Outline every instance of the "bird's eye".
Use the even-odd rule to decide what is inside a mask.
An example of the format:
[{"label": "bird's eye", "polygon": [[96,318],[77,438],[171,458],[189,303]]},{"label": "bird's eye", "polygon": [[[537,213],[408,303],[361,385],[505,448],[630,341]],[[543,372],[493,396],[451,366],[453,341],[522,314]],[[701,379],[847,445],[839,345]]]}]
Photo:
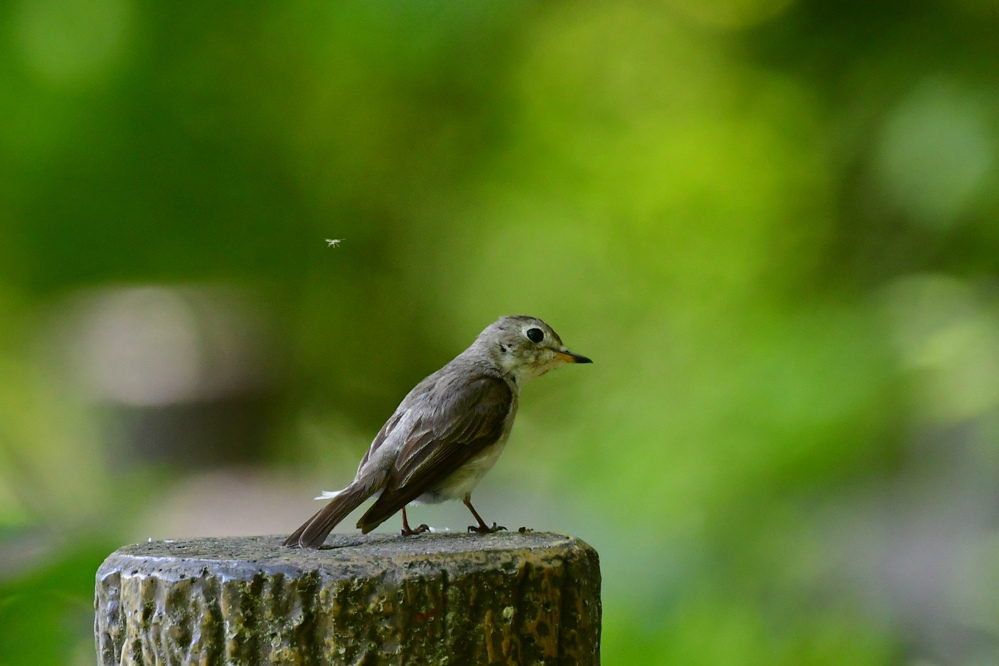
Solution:
[{"label": "bird's eye", "polygon": [[540,343],[544,338],[544,333],[541,329],[537,328],[531,328],[526,331],[526,335],[528,339],[535,343]]}]

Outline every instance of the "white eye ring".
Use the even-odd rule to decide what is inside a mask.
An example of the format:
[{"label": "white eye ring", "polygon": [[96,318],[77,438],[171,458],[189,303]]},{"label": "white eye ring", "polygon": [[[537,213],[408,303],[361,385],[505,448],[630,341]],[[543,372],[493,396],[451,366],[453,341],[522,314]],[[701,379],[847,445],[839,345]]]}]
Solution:
[{"label": "white eye ring", "polygon": [[524,332],[526,337],[531,341],[535,343],[540,343],[544,340],[545,334],[543,330],[537,327],[531,327]]}]

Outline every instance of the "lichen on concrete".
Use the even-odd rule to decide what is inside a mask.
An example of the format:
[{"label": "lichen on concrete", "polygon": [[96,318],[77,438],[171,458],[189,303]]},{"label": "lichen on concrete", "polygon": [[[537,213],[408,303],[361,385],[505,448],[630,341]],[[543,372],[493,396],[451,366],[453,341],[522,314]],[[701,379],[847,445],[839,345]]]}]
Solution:
[{"label": "lichen on concrete", "polygon": [[190,664],[221,665],[291,664],[599,664],[600,578],[597,552],[576,538],[550,533],[501,533],[489,535],[429,534],[403,538],[386,535],[334,535],[320,551],[281,548],[279,536],[153,542],[125,547],[109,556],[97,573],[95,627],[99,660],[101,665]]}]

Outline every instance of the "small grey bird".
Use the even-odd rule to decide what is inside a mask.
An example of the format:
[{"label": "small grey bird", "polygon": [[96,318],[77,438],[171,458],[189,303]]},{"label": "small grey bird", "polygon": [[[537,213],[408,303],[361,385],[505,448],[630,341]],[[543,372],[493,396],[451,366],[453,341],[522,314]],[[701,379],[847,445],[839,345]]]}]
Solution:
[{"label": "small grey bird", "polygon": [[435,503],[461,498],[479,524],[467,529],[484,534],[506,528],[495,524],[488,526],[471,504],[470,496],[477,483],[493,467],[508,439],[518,407],[520,385],[566,363],[591,363],[589,358],[570,352],[553,329],[539,319],[527,316],[507,316],[488,326],[464,352],[412,389],[378,433],[361,462],[353,482],[338,492],[325,492],[318,498],[331,500],[284,541],[284,546],[319,548],[332,529],[366,499],[379,492],[379,497],[356,524],[366,534],[402,509],[403,535],[418,534],[429,529],[425,524],[411,530],[406,515],[407,503]]}]

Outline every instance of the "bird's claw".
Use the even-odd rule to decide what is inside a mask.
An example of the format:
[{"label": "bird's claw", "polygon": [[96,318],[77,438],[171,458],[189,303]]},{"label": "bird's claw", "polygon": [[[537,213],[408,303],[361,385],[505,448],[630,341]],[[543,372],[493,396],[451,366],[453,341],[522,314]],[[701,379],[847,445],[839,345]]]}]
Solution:
[{"label": "bird's claw", "polygon": [[502,530],[506,530],[507,528],[503,526],[499,526],[494,522],[492,526],[490,527],[484,524],[476,526],[468,526],[468,533],[480,533],[478,534],[494,533]]},{"label": "bird's claw", "polygon": [[401,536],[411,536],[420,534],[431,530],[427,524],[420,524],[417,528],[413,529],[405,529],[400,530]]}]

